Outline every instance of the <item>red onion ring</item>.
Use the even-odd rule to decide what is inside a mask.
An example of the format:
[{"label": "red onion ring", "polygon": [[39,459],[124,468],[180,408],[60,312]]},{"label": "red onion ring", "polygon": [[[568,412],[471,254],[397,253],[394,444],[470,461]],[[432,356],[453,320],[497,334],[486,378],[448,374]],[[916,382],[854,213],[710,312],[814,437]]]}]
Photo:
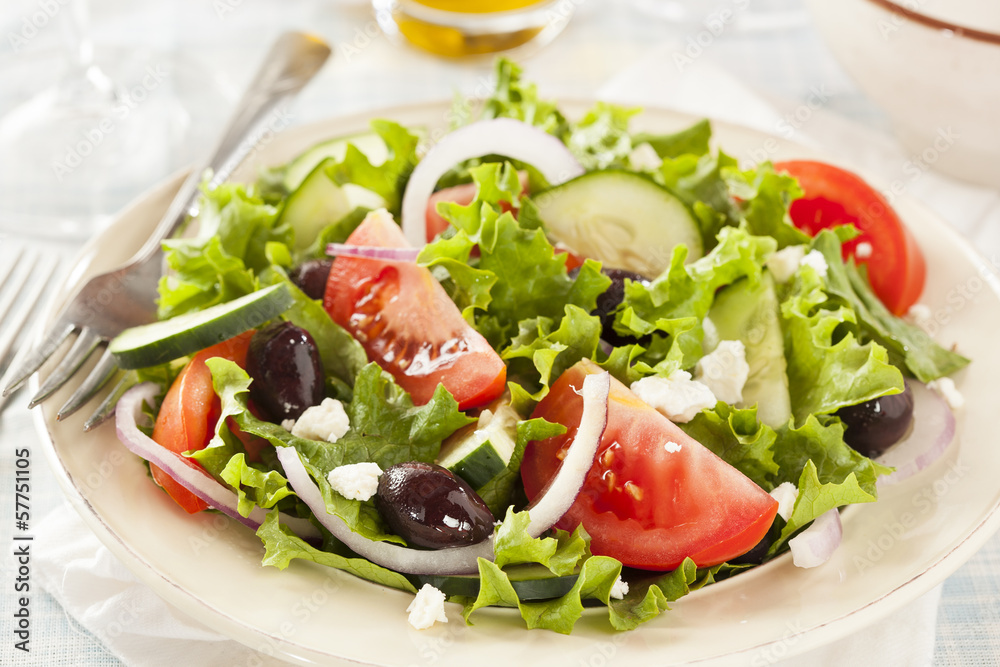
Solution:
[{"label": "red onion ring", "polygon": [[376,246],[361,246],[339,243],[329,243],[326,249],[326,255],[333,257],[341,256],[386,261],[415,262],[419,254],[419,249],[415,248],[384,247]]},{"label": "red onion ring", "polygon": [[410,176],[402,202],[402,228],[411,245],[420,248],[426,244],[426,210],[428,201],[440,177],[457,164],[469,159],[490,154],[498,154],[534,165],[553,186],[585,172],[569,150],[559,139],[538,128],[514,119],[500,118],[473,123],[445,135],[420,161]]},{"label": "red onion ring", "polygon": [[843,533],[838,509],[831,509],[815,519],[812,524],[790,540],[788,544],[792,554],[794,566],[804,568],[816,567],[826,562],[841,542]]},{"label": "red onion ring", "polygon": [[897,468],[894,472],[878,479],[878,485],[892,485],[908,478],[929,466],[940,458],[956,440],[956,419],[947,402],[936,392],[919,382],[908,381],[912,392],[914,401],[912,426],[908,435],[875,460],[880,464]]},{"label": "red onion ring", "polygon": [[[450,575],[478,573],[478,558],[493,561],[493,537],[475,545],[430,551],[413,549],[389,542],[374,541],[352,531],[340,517],[328,513],[321,492],[304,467],[297,451],[290,447],[278,447],[277,454],[289,482],[299,497],[313,512],[317,520],[350,549],[371,562],[401,573]],[[545,492],[529,510],[530,522],[527,532],[534,537],[541,535],[558,521],[575,500],[592,465],[607,422],[610,377],[607,372],[588,376],[584,381],[581,424],[558,472]]]},{"label": "red onion ring", "polygon": [[[254,530],[260,527],[266,515],[266,511],[256,506],[247,517],[243,517],[237,509],[238,499],[234,491],[220,483],[203,470],[192,466],[185,457],[158,444],[137,427],[144,403],[152,404],[161,387],[154,383],[148,382],[137,385],[126,392],[119,401],[116,408],[116,430],[119,439],[130,451],[160,468],[185,488],[207,504]],[[281,521],[292,528],[296,534],[305,539],[319,539],[320,535],[317,529],[308,521],[281,514]]]}]

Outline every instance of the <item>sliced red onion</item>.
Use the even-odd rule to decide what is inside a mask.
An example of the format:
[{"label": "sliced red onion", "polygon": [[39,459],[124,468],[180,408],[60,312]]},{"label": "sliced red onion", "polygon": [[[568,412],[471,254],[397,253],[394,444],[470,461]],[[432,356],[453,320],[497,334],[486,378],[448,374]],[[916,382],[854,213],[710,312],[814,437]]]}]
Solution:
[{"label": "sliced red onion", "polygon": [[329,243],[326,249],[326,255],[333,257],[342,256],[386,261],[415,262],[419,254],[419,249],[415,248],[384,247],[374,246],[361,246],[339,243]]},{"label": "sliced red onion", "polygon": [[572,506],[591,468],[607,424],[610,386],[610,374],[604,373],[589,375],[584,380],[582,389],[583,409],[577,433],[556,475],[538,499],[529,509],[530,523],[527,532],[533,537],[537,537],[553,526]]},{"label": "sliced red onion", "polygon": [[445,135],[424,157],[411,174],[402,202],[402,228],[411,245],[418,248],[426,245],[426,211],[427,203],[440,177],[457,164],[469,159],[491,154],[498,154],[530,164],[537,168],[552,185],[558,184],[583,173],[583,169],[569,150],[559,139],[526,123],[512,119],[504,118],[476,122]]},{"label": "sliced red onion", "polygon": [[842,536],[842,526],[838,510],[831,509],[814,520],[812,524],[788,542],[795,566],[805,568],[815,567],[826,562],[841,542]]},{"label": "sliced red onion", "polygon": [[897,468],[892,474],[878,478],[878,485],[892,485],[908,478],[932,464],[942,456],[956,439],[956,422],[954,414],[945,399],[927,386],[918,382],[908,381],[914,398],[913,423],[908,436],[876,459],[880,464]]},{"label": "sliced red onion", "polygon": [[[296,449],[289,447],[278,447],[277,454],[289,482],[299,497],[313,512],[318,521],[351,550],[374,563],[401,573],[448,575],[478,573],[478,559],[494,560],[493,537],[475,545],[430,551],[413,549],[389,542],[374,541],[352,531],[340,517],[328,513],[321,491],[306,470]],[[584,403],[580,427],[557,474],[536,504],[529,510],[530,522],[528,531],[534,538],[543,533],[558,521],[574,501],[592,464],[606,424],[610,376],[604,373],[587,376],[583,388]]]},{"label": "sliced red onion", "polygon": [[[118,438],[130,451],[160,468],[177,482],[211,507],[224,513],[254,530],[260,527],[266,515],[266,511],[256,506],[246,518],[237,510],[238,498],[236,493],[213,478],[204,471],[191,466],[182,455],[167,449],[153,440],[139,429],[137,422],[141,415],[144,402],[152,405],[160,389],[157,384],[148,382],[134,386],[122,396],[116,407],[116,427]],[[315,539],[321,537],[317,529],[310,522],[281,513],[281,521],[290,527],[296,534],[305,539]]]}]

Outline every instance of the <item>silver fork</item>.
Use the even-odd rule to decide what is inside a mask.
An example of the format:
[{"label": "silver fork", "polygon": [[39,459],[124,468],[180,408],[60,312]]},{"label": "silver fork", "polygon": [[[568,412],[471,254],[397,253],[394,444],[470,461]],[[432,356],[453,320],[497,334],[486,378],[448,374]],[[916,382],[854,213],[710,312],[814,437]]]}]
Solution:
[{"label": "silver fork", "polygon": [[[22,245],[16,245],[14,252],[3,254],[0,266],[0,386],[4,386],[14,367],[19,361],[17,355],[11,360],[11,353],[32,315],[39,310],[38,306],[53,281],[56,261],[45,261],[39,252],[30,252]],[[0,414],[8,404],[9,396],[0,396]],[[18,350],[22,358],[26,346],[22,345]]]},{"label": "silver fork", "polygon": [[[260,128],[278,106],[298,93],[320,68],[330,54],[330,47],[317,37],[289,31],[280,37],[269,52],[239,104],[218,146],[207,162],[188,177],[150,237],[123,267],[94,277],[77,290],[62,309],[46,335],[11,371],[2,395],[7,396],[17,389],[75,334],[77,339],[31,399],[29,407],[33,407],[50,396],[73,376],[99,348],[103,348],[100,358],[83,382],[57,412],[57,419],[63,419],[73,413],[93,397],[116,374],[117,368],[106,344],[126,328],[156,321],[157,282],[163,271],[162,240],[173,234],[196,209],[201,178],[209,173],[207,188],[213,188],[225,180],[255,146],[261,135],[253,132]],[[90,419],[87,426],[95,426],[95,419]]]}]

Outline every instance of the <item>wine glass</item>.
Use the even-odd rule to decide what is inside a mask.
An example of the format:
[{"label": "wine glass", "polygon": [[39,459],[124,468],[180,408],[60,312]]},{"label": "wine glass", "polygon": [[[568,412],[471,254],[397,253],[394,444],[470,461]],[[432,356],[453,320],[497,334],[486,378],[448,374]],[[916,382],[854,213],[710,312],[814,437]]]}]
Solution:
[{"label": "wine glass", "polygon": [[[0,116],[0,230],[23,235],[62,239],[81,239],[94,234],[138,192],[179,166],[177,146],[183,143],[191,124],[189,113],[171,91],[171,61],[146,61],[136,54],[113,59],[116,70],[113,76],[98,62],[90,35],[86,0],[50,3],[55,10],[47,13],[46,25],[35,25],[36,30],[62,27],[68,63],[55,83],[34,92]],[[22,24],[27,27],[41,22],[38,12],[23,16]],[[15,65],[28,69],[29,54],[13,58]]]}]

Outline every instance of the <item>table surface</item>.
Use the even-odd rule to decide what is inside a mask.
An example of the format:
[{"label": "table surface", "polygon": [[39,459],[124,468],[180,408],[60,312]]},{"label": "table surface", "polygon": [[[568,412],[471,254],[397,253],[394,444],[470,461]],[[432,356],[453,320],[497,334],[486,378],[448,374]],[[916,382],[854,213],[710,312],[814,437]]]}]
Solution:
[{"label": "table surface", "polygon": [[[294,123],[399,104],[481,93],[488,85],[491,61],[455,63],[392,45],[376,31],[368,4],[351,0],[288,0],[267,6],[238,0],[153,2],[147,1],[95,0],[91,4],[92,33],[100,49],[116,48],[146,53],[178,66],[177,72],[196,72],[210,83],[216,103],[191,110],[192,126],[207,137],[219,130],[260,55],[262,46],[283,30],[307,28],[337,45],[334,59],[302,95],[294,107]],[[702,46],[697,57],[723,68],[761,96],[788,105],[802,104],[819,86],[824,91],[822,108],[887,135],[887,120],[843,73],[803,14],[792,26],[767,32],[729,29]],[[671,43],[680,51],[690,46],[706,26],[671,24],[641,12],[641,0],[572,0],[577,13],[556,41],[523,62],[527,73],[549,97],[589,97],[613,76],[655,48]],[[945,582],[937,621],[934,665],[1000,664],[1000,537],[995,537],[970,561]],[[0,646],[1,664],[96,665],[121,664],[98,640],[77,625],[50,596],[36,589],[31,600],[33,644],[46,658],[12,656],[11,641],[6,635]],[[1000,193],[979,191],[961,218],[941,202],[930,178],[907,183],[908,193],[924,202],[973,241],[987,256],[1000,251]],[[58,15],[16,54],[8,39],[0,40],[0,114],[45,81],[37,80],[26,87],[4,86],[4,68],[30,60],[55,57],[64,39]],[[40,446],[22,396],[0,419],[0,471],[13,470],[15,448]],[[33,458],[32,516],[39,519],[63,497],[39,452]],[[6,0],[0,12],[0,35],[21,29],[24,20],[41,6],[33,0]],[[3,587],[0,604],[5,619],[13,608],[13,594],[6,589],[15,565],[11,556],[3,557]],[[13,515],[13,482],[0,482],[0,516]],[[70,256],[79,244],[47,241],[48,250]],[[5,554],[11,553],[11,521],[2,521],[0,535]],[[190,159],[188,154],[175,154],[161,167],[164,173]],[[0,254],[13,237],[0,237]],[[57,77],[57,70],[47,70],[46,76]]]}]

